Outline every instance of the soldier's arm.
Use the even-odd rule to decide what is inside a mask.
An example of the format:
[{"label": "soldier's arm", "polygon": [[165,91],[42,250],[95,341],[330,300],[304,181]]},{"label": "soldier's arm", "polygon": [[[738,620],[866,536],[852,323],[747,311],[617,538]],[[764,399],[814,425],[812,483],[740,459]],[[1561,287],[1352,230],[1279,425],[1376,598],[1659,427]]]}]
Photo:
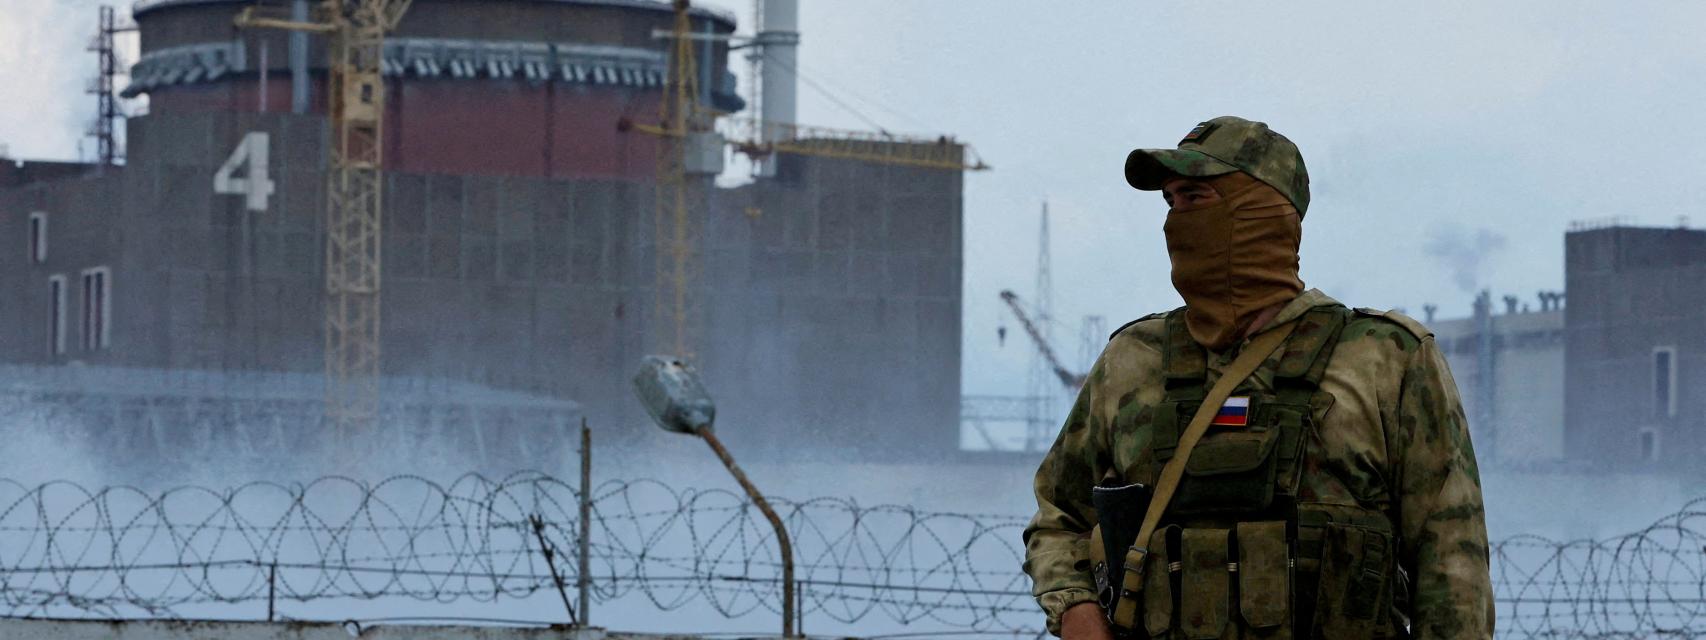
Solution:
[{"label": "soldier's arm", "polygon": [[1416,640],[1492,638],[1494,615],[1487,540],[1479,475],[1459,394],[1443,357],[1432,338],[1426,336],[1411,353],[1400,392],[1397,441],[1399,526],[1402,542],[1400,559],[1411,578],[1412,609],[1411,632]]},{"label": "soldier's arm", "polygon": [[1061,615],[1071,607],[1096,600],[1089,564],[1089,533],[1095,522],[1094,512],[1089,502],[1092,488],[1096,480],[1101,447],[1090,421],[1090,383],[1080,393],[1059,435],[1039,467],[1033,487],[1039,509],[1023,533],[1026,550],[1024,569],[1033,580],[1033,594],[1046,613],[1049,632],[1059,635]]}]

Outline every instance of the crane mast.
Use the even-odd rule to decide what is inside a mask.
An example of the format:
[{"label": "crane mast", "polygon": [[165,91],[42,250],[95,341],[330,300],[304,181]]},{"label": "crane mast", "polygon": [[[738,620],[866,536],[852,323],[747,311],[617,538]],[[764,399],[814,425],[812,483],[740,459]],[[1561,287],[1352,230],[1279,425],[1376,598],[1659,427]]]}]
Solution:
[{"label": "crane mast", "polygon": [[323,0],[318,21],[304,22],[261,16],[253,6],[244,10],[235,21],[239,27],[275,28],[320,33],[328,35],[328,116],[331,129],[326,190],[325,351],[327,418],[340,437],[370,427],[377,417],[380,397],[381,325],[381,251],[383,198],[382,139],[385,90],[382,72],[385,35],[396,27],[413,0]]},{"label": "crane mast", "polygon": [[667,39],[669,70],[657,124],[622,118],[617,129],[653,135],[661,139],[657,161],[654,259],[656,278],[654,312],[654,343],[684,359],[693,356],[696,305],[695,294],[700,236],[698,216],[704,216],[703,192],[710,181],[696,182],[692,176],[720,172],[720,163],[704,161],[705,154],[719,153],[722,143],[757,159],[781,153],[861,161],[918,168],[964,171],[989,169],[969,148],[947,137],[927,138],[803,126],[788,122],[773,122],[752,118],[726,118],[719,124],[720,113],[700,105],[695,41],[730,40],[734,37],[695,34],[690,23],[690,0],[673,0],[674,17],[672,29],[654,31],[654,37]]},{"label": "crane mast", "polygon": [[688,177],[687,154],[695,131],[704,128],[698,98],[697,73],[688,0],[675,0],[669,51],[669,74],[660,103],[660,146],[657,161],[654,258],[656,274],[654,323],[665,328],[659,344],[667,345],[678,358],[690,360],[693,356],[690,335],[694,305],[690,299],[693,279],[693,263],[698,243],[698,226],[692,214],[698,210],[696,192]]}]

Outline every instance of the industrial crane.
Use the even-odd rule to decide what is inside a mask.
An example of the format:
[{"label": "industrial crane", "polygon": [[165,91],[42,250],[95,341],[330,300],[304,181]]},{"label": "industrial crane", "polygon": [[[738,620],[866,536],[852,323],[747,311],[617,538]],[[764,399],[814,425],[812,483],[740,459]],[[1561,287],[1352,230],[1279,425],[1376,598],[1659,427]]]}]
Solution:
[{"label": "industrial crane", "polygon": [[1020,304],[1017,295],[1010,290],[1003,290],[1000,294],[1001,299],[1008,305],[1051,368],[1055,375],[1068,390],[1076,392],[1084,383],[1087,377],[1085,374],[1075,374],[1064,367],[1052,348]]},{"label": "industrial crane", "polygon": [[326,277],[325,354],[327,415],[340,436],[372,426],[379,407],[382,176],[381,139],[385,92],[382,70],[385,36],[397,26],[413,0],[321,0],[313,22],[261,15],[262,6],[249,6],[235,18],[238,28],[274,28],[324,34],[328,39],[329,62],[328,113],[331,129],[326,198]]},{"label": "industrial crane", "polygon": [[[954,171],[983,170],[990,168],[969,148],[947,137],[927,138],[813,127],[749,118],[719,118],[725,114],[703,107],[699,101],[694,41],[729,37],[692,33],[689,0],[673,0],[674,18],[671,31],[653,34],[669,40],[669,68],[658,124],[636,122],[625,118],[617,123],[618,129],[656,135],[663,141],[659,148],[655,221],[657,288],[655,322],[668,317],[670,334],[658,342],[684,360],[693,356],[692,326],[695,304],[692,294],[700,232],[693,212],[700,211],[704,185],[695,185],[687,179],[691,164],[699,174],[719,172],[723,143],[755,158],[783,153]],[[717,165],[708,173],[703,167]]]}]

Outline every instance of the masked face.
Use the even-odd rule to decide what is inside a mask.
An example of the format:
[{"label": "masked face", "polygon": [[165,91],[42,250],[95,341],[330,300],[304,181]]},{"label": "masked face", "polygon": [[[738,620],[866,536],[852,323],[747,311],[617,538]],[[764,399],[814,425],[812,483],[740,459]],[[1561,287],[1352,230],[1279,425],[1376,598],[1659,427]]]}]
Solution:
[{"label": "masked face", "polygon": [[1190,197],[1187,190],[1174,200],[1163,228],[1172,265],[1172,283],[1187,303],[1186,323],[1195,341],[1211,350],[1220,351],[1236,342],[1263,309],[1290,301],[1304,290],[1298,275],[1301,219],[1292,203],[1275,189],[1240,171],[1197,181],[1210,187],[1219,198]]}]

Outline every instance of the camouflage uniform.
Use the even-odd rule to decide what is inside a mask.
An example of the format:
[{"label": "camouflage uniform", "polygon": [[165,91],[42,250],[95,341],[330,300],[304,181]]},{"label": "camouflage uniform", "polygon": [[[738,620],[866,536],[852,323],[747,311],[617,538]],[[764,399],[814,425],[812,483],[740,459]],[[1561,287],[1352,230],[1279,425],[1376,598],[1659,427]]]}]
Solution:
[{"label": "camouflage uniform", "polygon": [[[1441,353],[1426,328],[1399,313],[1346,309],[1318,290],[1309,290],[1285,306],[1270,326],[1299,321],[1296,335],[1318,330],[1301,319],[1314,310],[1342,319],[1316,378],[1312,426],[1303,437],[1294,497],[1296,510],[1343,522],[1388,530],[1395,541],[1396,578],[1380,589],[1397,595],[1359,593],[1355,582],[1338,585],[1333,595],[1322,585],[1316,615],[1330,615],[1344,597],[1378,597],[1363,606],[1379,605],[1382,627],[1368,636],[1402,633],[1403,620],[1390,613],[1408,617],[1411,637],[1426,639],[1492,637],[1493,616],[1488,553],[1478,472],[1457,390]],[[1033,593],[1047,614],[1049,630],[1058,635],[1060,616],[1071,606],[1096,600],[1089,564],[1089,534],[1098,517],[1089,503],[1092,485],[1155,482],[1163,463],[1155,458],[1158,416],[1164,407],[1168,376],[1169,320],[1159,313],[1125,326],[1112,337],[1094,366],[1057,439],[1034,478],[1038,511],[1025,531],[1025,570],[1034,581]],[[1288,341],[1244,383],[1258,393],[1272,390],[1292,347]],[[1236,346],[1225,353],[1205,353],[1207,383],[1211,385],[1236,354]]]}]

